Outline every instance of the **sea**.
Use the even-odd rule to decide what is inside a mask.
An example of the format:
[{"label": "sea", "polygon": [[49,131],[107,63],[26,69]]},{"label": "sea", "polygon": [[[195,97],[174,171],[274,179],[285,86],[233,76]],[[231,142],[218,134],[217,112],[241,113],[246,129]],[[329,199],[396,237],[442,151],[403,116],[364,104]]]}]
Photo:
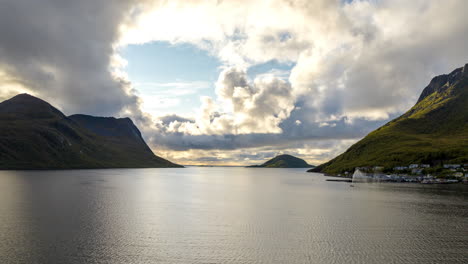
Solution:
[{"label": "sea", "polygon": [[0,171],[0,263],[202,263],[206,264],[223,263],[468,263],[468,184],[428,185],[413,183],[358,183],[351,187],[349,183],[325,181],[330,178],[318,173],[306,173],[304,169],[282,169],[223,167],[189,167],[172,169],[123,169],[36,171]]}]

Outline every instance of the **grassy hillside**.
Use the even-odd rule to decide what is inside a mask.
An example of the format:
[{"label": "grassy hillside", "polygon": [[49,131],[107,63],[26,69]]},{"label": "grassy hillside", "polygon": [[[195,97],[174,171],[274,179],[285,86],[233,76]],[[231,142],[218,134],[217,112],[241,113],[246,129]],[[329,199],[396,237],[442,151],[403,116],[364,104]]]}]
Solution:
[{"label": "grassy hillside", "polygon": [[388,169],[401,165],[408,165],[412,163],[425,163],[435,165],[439,165],[443,163],[468,163],[468,66],[454,70],[451,74],[435,77],[424,90],[417,104],[406,113],[369,134],[363,139],[352,146],[344,153],[328,162],[317,167],[311,171],[330,173],[341,173],[345,171],[353,171],[355,167],[364,166],[383,166]]},{"label": "grassy hillside", "polygon": [[260,165],[250,166],[251,167],[275,168],[309,168],[314,166],[308,164],[303,160],[299,158],[289,155],[280,155],[275,157]]},{"label": "grassy hillside", "polygon": [[[110,120],[116,123],[111,128],[115,130],[115,134],[108,134],[98,133],[87,127],[82,119],[67,117],[58,110],[46,102],[26,94],[22,94],[4,102],[0,103],[0,163],[0,169],[60,169],[83,168],[113,168],[146,167],[178,167],[180,166],[154,155],[142,138],[138,130],[129,119],[99,118],[84,115],[86,121],[92,123],[100,122],[108,126],[104,122]],[[128,130],[129,126],[134,134],[133,138],[118,132]]]}]

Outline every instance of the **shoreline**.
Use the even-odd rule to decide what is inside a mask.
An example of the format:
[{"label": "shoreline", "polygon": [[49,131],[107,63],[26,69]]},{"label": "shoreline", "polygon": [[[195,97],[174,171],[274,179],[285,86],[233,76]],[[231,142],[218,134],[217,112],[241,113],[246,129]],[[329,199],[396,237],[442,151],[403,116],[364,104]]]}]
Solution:
[{"label": "shoreline", "polygon": [[[404,176],[396,175],[395,174],[396,178],[369,178],[355,182],[358,183],[412,183],[428,185],[436,185],[459,184],[468,184],[468,181],[439,178],[431,178],[423,179],[425,178],[420,179],[411,177],[409,178]],[[345,176],[340,175],[340,176],[333,175],[325,173],[323,173],[323,176],[327,177],[340,178],[338,179],[326,179],[326,181],[331,182],[353,182],[353,177]]]}]

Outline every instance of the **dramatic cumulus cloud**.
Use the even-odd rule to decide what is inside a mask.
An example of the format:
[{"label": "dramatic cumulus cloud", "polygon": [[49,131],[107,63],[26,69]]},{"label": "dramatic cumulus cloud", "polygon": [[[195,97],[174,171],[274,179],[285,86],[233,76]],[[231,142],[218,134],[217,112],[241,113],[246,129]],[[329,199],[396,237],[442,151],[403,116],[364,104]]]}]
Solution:
[{"label": "dramatic cumulus cloud", "polygon": [[[373,129],[406,110],[415,102],[422,89],[434,75],[446,73],[468,61],[468,19],[465,0],[388,0],[370,1],[312,0],[155,1],[135,2],[131,0],[113,1],[58,1],[8,0],[0,2],[0,98],[4,99],[19,91],[29,91],[59,106],[68,113],[81,112],[102,115],[132,115],[156,152],[182,163],[250,163],[286,151],[316,163],[327,160]],[[207,51],[222,62],[222,70],[215,85],[215,97],[201,97],[201,107],[191,116],[180,117],[176,113],[163,117],[150,117],[142,113],[140,100],[132,90],[132,84],[125,78],[125,61],[118,55],[118,47],[154,41],[192,44]],[[276,70],[250,77],[247,73],[251,67],[272,61],[293,66],[290,71]],[[153,108],[164,107],[160,103],[164,96],[155,92],[153,99],[145,98]],[[186,94],[196,89],[187,86]],[[174,102],[166,100],[164,104],[169,105]]]},{"label": "dramatic cumulus cloud", "polygon": [[281,133],[280,123],[287,118],[294,107],[294,98],[291,92],[291,87],[289,83],[285,81],[269,75],[264,75],[258,78],[253,81],[249,81],[245,71],[233,68],[224,70],[220,75],[216,86],[216,93],[218,97],[219,105],[209,97],[202,97],[202,105],[197,114],[194,121],[182,122],[175,120],[166,126],[167,122],[162,122],[163,126],[159,126],[165,133],[176,133],[192,135],[214,135],[264,133]]},{"label": "dramatic cumulus cloud", "polygon": [[[282,145],[313,139],[319,140],[334,139],[338,142],[345,139],[356,139],[406,110],[415,102],[421,90],[434,75],[448,72],[465,63],[468,57],[468,21],[463,11],[465,3],[461,1],[263,1],[202,3],[172,1],[169,5],[161,4],[140,18],[138,25],[121,40],[126,43],[142,43],[150,41],[168,41],[174,43],[191,43],[209,51],[223,61],[227,68],[219,77],[216,100],[205,98],[199,113],[193,120],[184,122],[179,121],[159,127],[158,132],[151,140],[156,147],[177,150],[202,149],[207,150],[253,148],[265,146],[275,146],[280,150]],[[280,92],[283,101],[261,103],[253,89],[261,90],[256,80],[250,82],[236,71],[236,67],[248,68],[271,60],[295,64],[288,77],[275,79],[285,81]],[[169,29],[161,21],[170,21],[174,26]],[[264,85],[266,92],[270,85]]]}]

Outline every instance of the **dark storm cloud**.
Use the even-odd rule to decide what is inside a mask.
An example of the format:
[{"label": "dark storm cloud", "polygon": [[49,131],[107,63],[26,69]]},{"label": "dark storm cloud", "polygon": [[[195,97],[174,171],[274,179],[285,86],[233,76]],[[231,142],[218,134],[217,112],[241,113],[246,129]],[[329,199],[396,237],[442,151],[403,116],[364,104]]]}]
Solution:
[{"label": "dark storm cloud", "polygon": [[[137,104],[137,98],[129,94],[125,82],[116,81],[111,75],[109,69],[113,52],[113,44],[118,37],[118,26],[129,17],[133,1],[82,0],[4,0],[0,3],[0,71],[9,76],[13,76],[19,84],[28,87],[31,92],[57,105],[67,113],[85,113],[101,115],[115,115],[124,108]],[[0,98],[4,99],[12,94],[0,91]]]}]

